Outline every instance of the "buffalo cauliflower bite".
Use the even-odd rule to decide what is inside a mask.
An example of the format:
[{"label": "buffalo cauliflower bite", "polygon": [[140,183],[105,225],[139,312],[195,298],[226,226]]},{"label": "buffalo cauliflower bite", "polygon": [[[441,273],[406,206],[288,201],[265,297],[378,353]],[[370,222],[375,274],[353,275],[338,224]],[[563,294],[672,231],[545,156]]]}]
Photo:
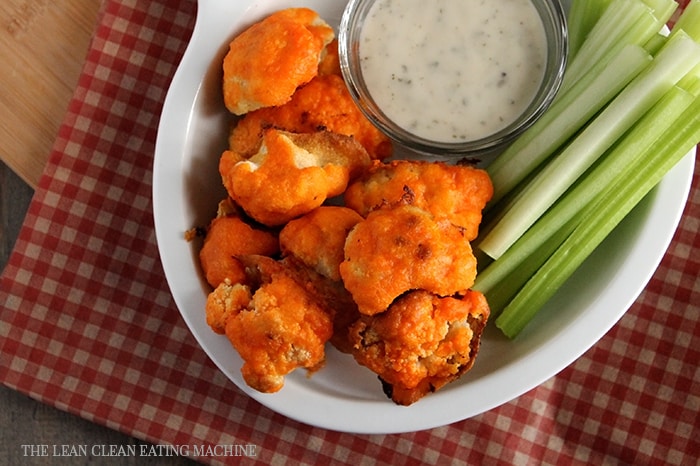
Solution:
[{"label": "buffalo cauliflower bite", "polygon": [[313,268],[303,263],[292,256],[288,256],[281,261],[291,272],[297,280],[317,301],[321,306],[333,319],[333,335],[329,342],[338,350],[345,353],[351,353],[348,331],[350,325],[360,317],[357,307],[350,294],[340,281],[333,280],[319,273]]},{"label": "buffalo cauliflower bite", "polygon": [[372,159],[383,159],[391,155],[393,148],[391,141],[364,116],[352,99],[342,77],[336,74],[329,74],[316,77],[311,82],[298,89],[287,104],[276,107],[263,108],[246,114],[233,128],[229,138],[230,149],[247,157],[256,152],[260,144],[261,135],[264,129],[272,127],[288,131],[302,133],[314,132],[323,129],[336,133],[354,137],[367,151]]},{"label": "buffalo cauliflower bite", "polygon": [[359,363],[367,367],[378,375],[386,395],[399,405],[410,405],[424,396],[457,379],[471,368],[478,353],[481,335],[489,315],[489,309],[483,294],[470,290],[463,296],[439,297],[425,291],[414,291],[399,298],[386,312],[373,316],[364,316],[350,327],[350,338],[353,345],[352,354]]},{"label": "buffalo cauliflower bite", "polygon": [[327,198],[339,195],[346,189],[348,183],[366,168],[370,162],[367,152],[351,137],[324,131],[306,134],[291,133],[274,129],[269,129],[264,132],[262,144],[257,154],[247,159],[231,151],[224,151],[219,166],[224,185],[232,199],[250,216],[257,221],[268,226],[279,226],[322,205]]},{"label": "buffalo cauliflower bite", "polygon": [[243,281],[245,277],[244,267],[236,256],[253,254],[271,256],[279,253],[279,242],[276,234],[266,229],[248,222],[233,212],[231,208],[224,206],[228,201],[224,201],[220,203],[219,214],[210,223],[199,254],[200,263],[207,281],[214,288],[227,279],[234,283]]},{"label": "buffalo cauliflower bite", "polygon": [[279,234],[280,245],[283,255],[295,257],[299,261],[323,275],[335,281],[340,281],[339,265],[344,259],[344,247],[347,236],[350,230],[363,219],[356,211],[340,206],[322,206],[286,224]]},{"label": "buffalo cauliflower bite", "polygon": [[319,17],[317,13],[307,8],[292,8],[279,11],[252,26],[233,39],[223,62],[223,93],[225,106],[233,113],[239,115],[259,108],[284,104],[288,101],[298,87],[308,82],[317,75],[319,64],[325,52],[325,48],[335,37],[333,29]]},{"label": "buffalo cauliflower bite", "polygon": [[240,259],[246,263],[247,284],[233,284],[229,281],[222,282],[207,298],[207,321],[213,323],[215,330],[223,325],[225,334],[243,360],[241,372],[246,383],[251,387],[261,392],[268,393],[279,391],[284,383],[284,376],[299,368],[305,368],[312,372],[319,369],[325,361],[325,344],[333,335],[333,326],[331,318],[314,296],[305,288],[284,265],[270,258],[259,256],[245,256]]},{"label": "buffalo cauliflower bite", "polygon": [[306,276],[306,281],[317,294],[327,310],[333,315],[334,333],[331,342],[338,350],[346,353],[350,352],[348,337],[348,326],[359,318],[357,306],[341,281],[339,266],[344,259],[344,245],[349,231],[358,223],[364,219],[353,210],[340,206],[323,206],[297,219],[290,221],[280,232],[280,246],[286,263],[296,270],[298,277]]},{"label": "buffalo cauliflower bite", "polygon": [[232,282],[231,280],[225,279],[208,295],[205,308],[206,322],[214,332],[221,334],[225,334],[226,325],[229,318],[236,315],[243,309],[247,308],[252,298],[250,287],[241,283]]},{"label": "buffalo cauliflower bite", "polygon": [[318,67],[318,75],[322,76],[334,74],[340,76],[342,75],[340,64],[338,45],[337,39],[335,39],[325,48],[325,53]]},{"label": "buffalo cauliflower bite", "polygon": [[423,289],[441,296],[448,296],[465,291],[473,285],[476,274],[476,261],[469,242],[461,230],[448,220],[434,218],[429,212],[411,205],[400,205],[390,209],[380,209],[372,212],[349,233],[345,246],[345,259],[340,266],[340,274],[346,287],[351,294],[362,314],[372,315],[384,311],[398,297],[407,291]]},{"label": "buffalo cauliflower bite", "polygon": [[429,211],[438,218],[445,217],[465,230],[465,238],[471,241],[476,238],[481,221],[483,208],[493,195],[493,188],[490,178],[484,170],[466,165],[450,165],[440,162],[432,162],[403,160],[387,163],[375,162],[365,174],[349,186],[344,195],[345,204],[365,217],[371,210],[396,202],[402,198],[408,189],[413,195],[413,205]]}]

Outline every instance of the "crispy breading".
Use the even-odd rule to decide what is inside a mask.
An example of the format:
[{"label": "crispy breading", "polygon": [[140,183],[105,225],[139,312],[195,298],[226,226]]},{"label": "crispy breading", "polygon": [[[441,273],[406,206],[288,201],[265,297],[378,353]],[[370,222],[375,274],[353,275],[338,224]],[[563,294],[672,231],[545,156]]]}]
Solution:
[{"label": "crispy breading", "polygon": [[281,225],[318,207],[328,198],[341,194],[346,188],[351,179],[357,176],[370,162],[367,151],[351,137],[324,131],[305,134],[291,133],[274,129],[264,130],[263,143],[256,155],[247,159],[231,151],[225,151],[222,155],[219,166],[224,185],[232,199],[250,216],[257,221],[269,226]]},{"label": "crispy breading", "polygon": [[344,247],[347,236],[350,230],[363,219],[358,213],[351,209],[340,206],[322,206],[286,224],[279,234],[280,246],[283,255],[292,256],[317,272],[335,281],[341,281],[339,266],[344,259]]},{"label": "crispy breading", "polygon": [[316,300],[319,304],[333,319],[333,335],[329,341],[334,347],[342,352],[349,353],[351,349],[348,331],[350,325],[357,321],[360,316],[357,307],[350,294],[340,281],[333,280],[319,273],[313,268],[303,263],[291,255],[279,261],[287,267],[295,278]]},{"label": "crispy breading", "polygon": [[493,194],[493,188],[490,178],[484,170],[465,165],[449,165],[445,163],[410,160],[402,160],[387,163],[375,162],[363,176],[349,186],[344,195],[345,205],[357,211],[364,216],[374,209],[393,204],[404,198],[408,192],[412,197],[412,204],[427,210],[439,218],[446,218],[464,229],[466,238],[471,241],[477,236],[482,217],[482,211]]},{"label": "crispy breading", "polygon": [[345,259],[339,267],[343,282],[357,304],[361,313],[371,315],[383,312],[398,297],[407,291],[419,289],[427,290],[441,296],[448,296],[465,291],[473,285],[476,274],[476,261],[469,242],[461,230],[448,220],[434,218],[429,212],[411,205],[400,205],[390,209],[380,209],[372,212],[349,233],[345,246]]},{"label": "crispy breading", "polygon": [[399,298],[386,312],[373,316],[363,316],[350,329],[350,338],[353,345],[352,354],[358,362],[378,374],[385,392],[396,404],[410,405],[427,394],[435,391],[457,379],[472,367],[479,350],[481,336],[489,315],[489,309],[483,294],[469,290],[464,296],[440,297],[425,291],[413,291]]},{"label": "crispy breading", "polygon": [[344,259],[344,247],[347,235],[352,228],[363,219],[357,212],[342,206],[322,206],[299,218],[291,221],[280,231],[280,246],[286,261],[299,277],[304,276],[307,283],[313,288],[326,309],[333,315],[334,333],[331,342],[338,350],[348,353],[350,349],[348,337],[348,327],[359,318],[359,313],[352,297],[342,284],[339,269],[340,264]]},{"label": "crispy breading", "polygon": [[319,64],[318,75],[321,76],[333,74],[336,75],[341,76],[341,72],[339,55],[337,39],[335,39],[327,45],[323,58]]},{"label": "crispy breading", "polygon": [[390,139],[375,127],[362,113],[352,99],[342,77],[336,74],[327,74],[315,78],[305,86],[299,88],[287,104],[276,107],[263,108],[246,114],[233,129],[228,140],[231,150],[247,157],[257,152],[263,130],[272,127],[294,132],[303,133],[314,132],[322,129],[354,137],[367,151],[372,159],[384,159],[392,154],[393,148]]},{"label": "crispy breading", "polygon": [[250,27],[233,39],[223,62],[223,92],[225,105],[233,114],[240,115],[259,108],[287,103],[298,87],[310,81],[318,72],[318,67],[326,46],[335,38],[334,30],[313,11],[307,8],[291,8],[276,12]]},{"label": "crispy breading", "polygon": [[300,7],[279,10],[268,17],[277,20],[289,20],[303,25],[316,37],[327,45],[335,39],[335,34],[332,27],[314,11],[312,9]]},{"label": "crispy breading", "polygon": [[226,279],[215,287],[213,291],[208,295],[205,307],[206,318],[207,324],[211,327],[213,331],[219,334],[225,334],[226,324],[229,319],[236,316],[240,311],[247,308],[252,298],[251,290],[248,286],[241,283],[232,282],[231,280]]},{"label": "crispy breading", "polygon": [[277,235],[272,231],[247,221],[230,211],[221,212],[221,202],[220,204],[220,213],[210,223],[199,254],[200,263],[208,283],[214,288],[227,279],[234,283],[243,281],[245,277],[244,267],[237,258],[237,256],[254,254],[271,256],[279,253],[279,243]]},{"label": "crispy breading", "polygon": [[263,256],[242,256],[241,260],[246,264],[247,284],[233,284],[229,281],[222,282],[207,298],[207,318],[215,330],[223,325],[226,336],[244,361],[241,372],[247,384],[258,391],[269,393],[279,391],[285,382],[283,377],[299,367],[314,371],[322,367],[325,360],[325,344],[333,335],[333,326],[331,317],[318,302],[314,294],[308,291],[283,264]]}]

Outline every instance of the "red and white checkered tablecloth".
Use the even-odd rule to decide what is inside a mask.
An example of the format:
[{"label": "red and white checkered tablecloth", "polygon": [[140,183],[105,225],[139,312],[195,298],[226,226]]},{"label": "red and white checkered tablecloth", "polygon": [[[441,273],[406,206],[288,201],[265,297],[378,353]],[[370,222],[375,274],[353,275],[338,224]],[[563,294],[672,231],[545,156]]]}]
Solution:
[{"label": "red and white checkered tablecloth", "polygon": [[8,266],[2,276],[0,296],[0,379],[5,385],[58,408],[160,445],[256,445],[256,458],[209,455],[198,459],[207,463],[258,464],[404,464],[460,462],[468,464],[697,464],[700,448],[700,212],[700,176],[696,167],[691,193],[680,226],[658,270],[634,305],[603,339],[562,372],[512,402],[460,423],[430,430],[396,435],[352,435],[303,425],[268,410],[239,391],[208,359],[184,324],[169,293],[155,243],[151,198],[152,165],[157,126],[165,94],[194,26],[195,0],[110,0],[106,2],[80,80]]}]

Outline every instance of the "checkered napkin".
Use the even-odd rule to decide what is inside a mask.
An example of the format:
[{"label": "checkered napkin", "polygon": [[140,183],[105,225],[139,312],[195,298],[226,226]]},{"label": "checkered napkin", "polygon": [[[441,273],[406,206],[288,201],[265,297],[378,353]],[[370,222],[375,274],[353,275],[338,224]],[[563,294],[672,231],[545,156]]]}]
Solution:
[{"label": "checkered napkin", "polygon": [[689,201],[674,240],[647,288],[623,318],[602,340],[564,371],[516,400],[468,420],[432,430],[396,435],[351,435],[303,425],[268,410],[242,393],[214,367],[186,328],[169,293],[156,249],[150,192],[156,130],[166,91],[192,30],[196,6],[194,0],[106,1],[84,70],[14,252],[3,275],[0,290],[0,379],[4,384],[51,405],[151,442],[172,445],[256,445],[256,459],[214,455],[198,458],[211,463],[310,464],[444,464],[456,462],[480,464],[695,464],[700,447],[698,435],[700,403],[700,283],[700,193],[697,167]]}]

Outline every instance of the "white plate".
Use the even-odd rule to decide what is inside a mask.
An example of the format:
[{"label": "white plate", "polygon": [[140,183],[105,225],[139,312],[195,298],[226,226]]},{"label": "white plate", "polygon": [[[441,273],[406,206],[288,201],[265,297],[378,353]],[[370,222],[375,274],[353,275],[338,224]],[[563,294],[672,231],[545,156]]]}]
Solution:
[{"label": "white plate", "polygon": [[285,387],[277,394],[262,394],[247,387],[240,374],[241,360],[224,336],[215,335],[205,323],[204,307],[208,287],[202,279],[194,246],[183,239],[184,232],[192,227],[206,224],[215,213],[217,202],[225,196],[217,169],[218,158],[226,145],[229,118],[220,98],[220,64],[229,41],[244,28],[279,8],[304,5],[314,9],[331,24],[338,25],[345,0],[310,0],[304,1],[200,0],[195,33],[168,92],[160,124],[154,163],[153,198],[157,241],[166,277],[177,306],[197,341],[219,368],[244,392],[274,411],[307,424],[335,430],[362,433],[394,433],[426,429],[469,418],[507,402],[532,389],[565,368],[600,339],[615,324],[642,291],[666,251],[678,223],[689,191],[694,165],[694,153],[688,154],[608,239],[515,341],[508,341],[490,325],[485,332],[480,353],[473,369],[458,381],[406,408],[395,405],[384,396],[376,376],[331,348],[325,368],[309,378],[300,370],[287,377]]}]

